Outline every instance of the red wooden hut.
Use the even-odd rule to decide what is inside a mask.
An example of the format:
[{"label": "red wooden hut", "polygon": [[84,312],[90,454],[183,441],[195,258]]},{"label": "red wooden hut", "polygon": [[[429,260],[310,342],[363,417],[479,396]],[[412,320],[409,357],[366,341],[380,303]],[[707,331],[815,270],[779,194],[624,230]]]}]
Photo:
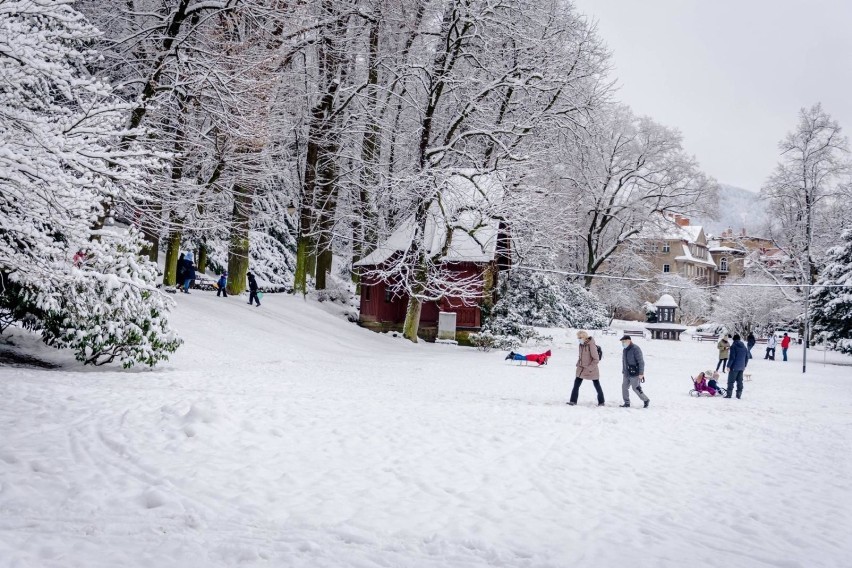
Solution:
[{"label": "red wooden hut", "polygon": [[[445,297],[438,301],[423,303],[418,336],[429,339],[435,338],[439,312],[454,312],[458,315],[456,323],[458,331],[478,331],[482,323],[481,304],[485,294],[495,294],[497,272],[509,267],[510,243],[506,226],[494,213],[503,197],[502,185],[496,176],[476,176],[453,174],[447,178],[440,208],[433,207],[427,220],[425,238],[430,253],[442,250],[447,241],[446,217],[453,214],[452,226],[457,226],[452,235],[451,245],[441,261],[444,268],[460,278],[475,278],[479,280],[479,301],[454,297]],[[414,219],[412,215],[396,229],[377,249],[354,265],[362,269],[359,324],[376,331],[401,331],[405,318],[409,298],[407,294],[394,294],[391,283],[377,276],[382,266],[389,264],[411,245],[414,233]],[[487,279],[492,279],[491,292],[486,292]]]}]

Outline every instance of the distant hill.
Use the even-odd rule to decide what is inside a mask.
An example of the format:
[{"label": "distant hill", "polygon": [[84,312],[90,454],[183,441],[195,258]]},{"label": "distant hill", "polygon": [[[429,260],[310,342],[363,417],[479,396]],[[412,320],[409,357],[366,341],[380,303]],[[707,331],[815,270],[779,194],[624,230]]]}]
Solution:
[{"label": "distant hill", "polygon": [[719,185],[719,220],[697,218],[693,220],[693,224],[699,224],[704,226],[705,232],[714,235],[718,235],[727,228],[733,229],[735,233],[739,233],[740,229],[745,228],[750,235],[757,235],[763,233],[767,220],[766,204],[760,197],[758,193],[742,188],[724,184]]}]

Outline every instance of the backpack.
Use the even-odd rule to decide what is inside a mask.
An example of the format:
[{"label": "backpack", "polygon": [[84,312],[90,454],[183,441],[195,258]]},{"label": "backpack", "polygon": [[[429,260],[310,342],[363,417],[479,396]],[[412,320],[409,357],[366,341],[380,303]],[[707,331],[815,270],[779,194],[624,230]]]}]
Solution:
[{"label": "backpack", "polygon": [[597,351],[599,358],[599,360],[602,360],[602,356],[603,354],[602,350],[600,346],[596,345]]}]

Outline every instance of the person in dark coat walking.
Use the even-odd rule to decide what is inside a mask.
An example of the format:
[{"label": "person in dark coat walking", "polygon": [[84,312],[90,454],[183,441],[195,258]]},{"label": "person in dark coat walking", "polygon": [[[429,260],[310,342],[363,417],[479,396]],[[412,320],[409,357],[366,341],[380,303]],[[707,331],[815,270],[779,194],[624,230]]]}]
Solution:
[{"label": "person in dark coat walking", "polygon": [[217,298],[220,294],[227,298],[228,296],[226,286],[227,288],[227,280],[228,274],[226,270],[220,277],[217,283]]},{"label": "person in dark coat walking", "polygon": [[735,382],[736,384],[736,398],[740,400],[743,389],[743,375],[749,359],[748,354],[748,349],[742,341],[740,336],[737,333],[733,338],[733,342],[730,349],[728,368],[729,372],[728,377],[726,398],[731,398]]},{"label": "person in dark coat walking", "polygon": [[748,351],[749,359],[753,358],[752,352],[752,348],[756,345],[756,339],[753,333],[749,332],[746,343]]},{"label": "person in dark coat walking", "polygon": [[649,405],[649,399],[644,393],[640,383],[644,382],[644,361],[642,352],[640,348],[632,342],[632,338],[625,334],[621,339],[623,350],[623,355],[622,368],[623,376],[622,391],[624,403],[621,407],[626,408],[630,407],[629,390],[631,387],[634,391],[644,403],[646,409]]},{"label": "person in dark coat walking", "polygon": [[186,268],[185,263],[185,253],[180,253],[180,255],[176,265],[176,276],[175,285],[177,289],[182,288],[185,280],[185,272]]},{"label": "person in dark coat walking", "polygon": [[584,380],[591,380],[597,393],[598,406],[604,406],[605,402],[603,392],[600,385],[599,364],[600,358],[598,352],[598,348],[593,338],[585,330],[578,330],[577,335],[579,343],[579,353],[576,367],[575,380],[570,399],[569,405],[576,405],[578,398],[579,390]]},{"label": "person in dark coat walking", "polygon": [[254,275],[250,271],[247,276],[248,280],[250,294],[248,304],[250,305],[255,301],[258,308],[261,305],[258,296],[258,285]]},{"label": "person in dark coat walking", "polygon": [[185,270],[184,268],[184,279],[183,292],[189,294],[189,288],[192,284],[192,283],[196,278],[196,273],[195,266],[193,263],[193,256],[191,252],[186,254],[184,261]]}]

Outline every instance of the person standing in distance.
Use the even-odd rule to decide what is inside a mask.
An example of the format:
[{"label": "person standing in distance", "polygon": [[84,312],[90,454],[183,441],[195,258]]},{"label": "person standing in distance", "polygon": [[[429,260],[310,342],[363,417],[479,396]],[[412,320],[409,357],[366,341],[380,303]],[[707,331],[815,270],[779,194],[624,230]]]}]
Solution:
[{"label": "person standing in distance", "polygon": [[593,338],[584,330],[578,330],[577,335],[579,346],[579,354],[576,367],[575,380],[568,405],[576,405],[578,399],[579,389],[584,380],[591,380],[597,393],[598,406],[604,406],[605,404],[603,392],[599,380],[599,364],[600,358],[598,352],[598,348]]},{"label": "person standing in distance", "polygon": [[782,349],[783,361],[788,361],[787,355],[789,347],[791,342],[791,338],[789,337],[788,333],[785,332],[782,339],[780,343]]},{"label": "person standing in distance", "polygon": [[743,377],[744,371],[747,366],[749,357],[748,349],[742,341],[739,334],[735,334],[733,338],[733,342],[730,349],[729,360],[727,390],[726,398],[731,398],[735,382],[736,384],[736,398],[740,400],[743,389]]},{"label": "person standing in distance", "polygon": [[649,406],[649,399],[644,393],[640,383],[644,381],[644,361],[642,352],[640,348],[632,342],[632,337],[625,335],[620,339],[623,349],[623,376],[622,391],[624,403],[621,407],[626,408],[630,408],[629,389],[632,388],[644,403],[644,409]]},{"label": "person standing in distance", "polygon": [[752,350],[756,343],[756,339],[753,333],[749,331],[747,338],[747,343],[746,343],[749,355],[749,359],[753,359]]}]

